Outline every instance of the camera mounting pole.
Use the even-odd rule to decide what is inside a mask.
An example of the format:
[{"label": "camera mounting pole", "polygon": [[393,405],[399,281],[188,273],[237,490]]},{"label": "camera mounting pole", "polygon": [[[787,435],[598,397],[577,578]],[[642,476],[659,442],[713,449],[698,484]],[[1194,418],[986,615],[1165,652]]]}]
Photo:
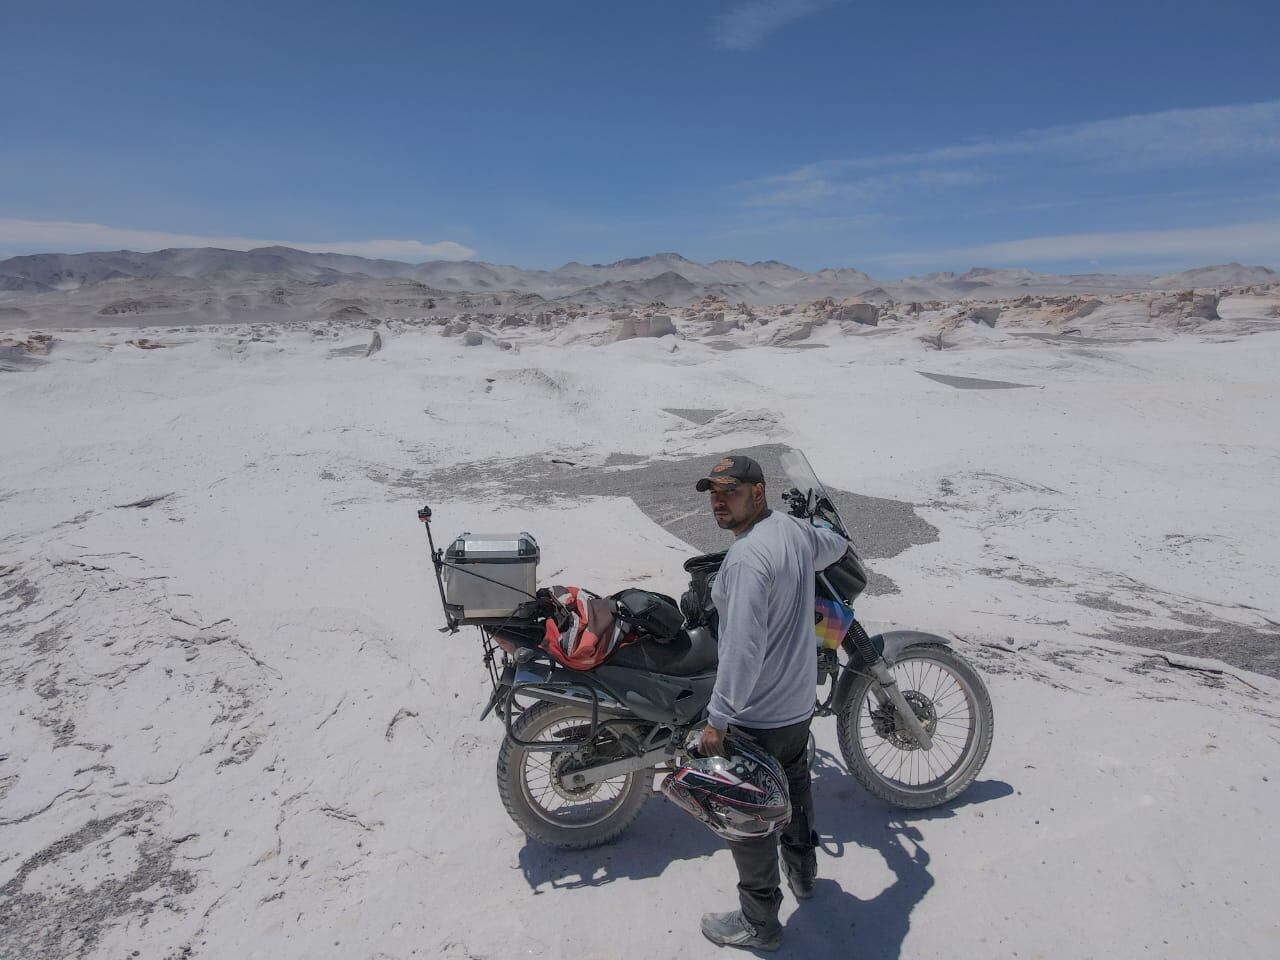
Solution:
[{"label": "camera mounting pole", "polygon": [[441,633],[457,633],[459,628],[457,621],[450,613],[446,602],[442,576],[442,570],[444,566],[443,550],[435,547],[431,529],[432,512],[430,506],[424,505],[417,513],[418,518],[423,524],[428,536],[431,555],[443,610],[444,610],[447,626],[441,629]]}]

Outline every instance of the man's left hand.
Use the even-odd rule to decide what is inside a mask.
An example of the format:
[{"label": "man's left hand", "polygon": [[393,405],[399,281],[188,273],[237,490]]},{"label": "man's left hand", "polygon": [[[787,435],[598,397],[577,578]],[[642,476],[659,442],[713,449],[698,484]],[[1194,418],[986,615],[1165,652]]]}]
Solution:
[{"label": "man's left hand", "polygon": [[726,756],[724,741],[726,731],[718,729],[708,724],[702,731],[698,745],[699,752],[706,756]]}]

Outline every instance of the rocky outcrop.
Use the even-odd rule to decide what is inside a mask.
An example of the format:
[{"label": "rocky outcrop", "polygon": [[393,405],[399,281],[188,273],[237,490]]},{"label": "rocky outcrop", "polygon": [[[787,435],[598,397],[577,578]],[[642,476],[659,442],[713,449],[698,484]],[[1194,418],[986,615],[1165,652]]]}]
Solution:
[{"label": "rocky outcrop", "polygon": [[855,302],[842,305],[835,314],[835,319],[842,322],[853,322],[873,326],[878,325],[881,315],[881,308],[876,304],[868,302]]},{"label": "rocky outcrop", "polygon": [[362,307],[353,304],[342,307],[329,314],[329,320],[336,323],[359,324],[369,320],[369,315]]},{"label": "rocky outcrop", "polygon": [[793,319],[779,325],[773,330],[764,342],[770,345],[783,345],[803,341],[810,337],[815,326],[819,325],[819,321],[807,317],[807,319]]},{"label": "rocky outcrop", "polygon": [[1219,320],[1218,307],[1221,296],[1216,292],[1197,293],[1191,289],[1172,295],[1157,297],[1148,302],[1148,317],[1154,323],[1179,329],[1193,329],[1204,323]]},{"label": "rocky outcrop", "polygon": [[677,332],[671,317],[662,313],[644,316],[629,315],[616,322],[612,339],[615,342],[637,338],[653,338],[676,334]]},{"label": "rocky outcrop", "polygon": [[1194,318],[1204,320],[1221,320],[1218,310],[1220,299],[1219,293],[1213,292],[1208,292],[1199,294],[1193,294],[1190,315]]},{"label": "rocky outcrop", "polygon": [[191,301],[167,296],[157,296],[145,299],[133,298],[126,298],[110,302],[102,307],[98,312],[101,316],[114,316],[131,315],[184,309],[191,306]]},{"label": "rocky outcrop", "polygon": [[994,327],[1002,312],[1002,307],[995,305],[983,305],[970,308],[963,318],[975,324],[983,324],[989,327]]},{"label": "rocky outcrop", "polygon": [[1102,306],[1102,301],[1095,298],[1082,301],[1075,305],[1068,315],[1068,319],[1075,320],[1085,318]]},{"label": "rocky outcrop", "polygon": [[7,348],[35,356],[46,356],[50,353],[54,339],[51,335],[35,333],[25,339],[9,338],[0,338],[0,348]]},{"label": "rocky outcrop", "polygon": [[742,318],[738,316],[734,316],[726,318],[723,316],[711,323],[707,331],[707,335],[716,336],[724,335],[734,330],[742,330],[744,327]]}]

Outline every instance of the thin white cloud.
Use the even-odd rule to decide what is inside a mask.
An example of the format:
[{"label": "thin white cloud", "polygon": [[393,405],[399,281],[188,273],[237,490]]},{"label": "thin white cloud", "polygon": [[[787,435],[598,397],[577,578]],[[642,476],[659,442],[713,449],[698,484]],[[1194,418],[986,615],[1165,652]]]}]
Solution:
[{"label": "thin white cloud", "polygon": [[1178,260],[1201,263],[1234,260],[1267,265],[1280,263],[1280,219],[1253,222],[1161,230],[1084,233],[1043,236],[924,252],[894,253],[864,257],[865,261],[906,268],[940,264],[1023,265],[1094,261],[1104,262],[1117,257]]},{"label": "thin white cloud", "polygon": [[723,48],[740,51],[756,50],[767,36],[793,21],[815,12],[825,5],[823,0],[752,0],[752,2],[740,3],[716,17],[714,25],[714,37],[716,45]]},{"label": "thin white cloud", "polygon": [[1261,103],[1171,110],[1026,131],[1002,138],[992,138],[913,153],[872,157],[849,161],[847,166],[863,168],[970,161],[1007,157],[1047,156],[1060,160],[1094,163],[1122,171],[1182,166],[1280,154],[1280,99]]},{"label": "thin white cloud", "polygon": [[178,247],[212,247],[235,250],[247,250],[268,246],[286,246],[313,252],[347,254],[365,257],[415,261],[432,260],[465,260],[475,256],[477,251],[453,241],[426,243],[416,240],[380,239],[319,243],[307,241],[258,239],[234,236],[208,236],[114,227],[92,223],[60,221],[40,221],[0,218],[0,249],[40,252],[76,252],[126,249],[144,251]]},{"label": "thin white cloud", "polygon": [[910,170],[918,171],[920,185],[957,186],[1040,173],[1049,168],[1071,169],[1099,174],[1206,166],[1280,156],[1280,99],[1260,103],[1163,111],[1025,131],[999,138],[988,138],[921,151],[812,162],[788,172],[746,183],[745,206],[809,205],[830,200],[863,200],[876,195],[876,189],[912,184]]},{"label": "thin white cloud", "polygon": [[886,173],[844,181],[835,178],[820,165],[814,164],[784,175],[755,181],[761,190],[745,200],[743,205],[751,207],[789,207],[810,205],[838,200],[858,202],[878,200],[897,191],[938,187],[969,186],[987,181],[990,177],[980,171],[958,169],[929,169]]}]

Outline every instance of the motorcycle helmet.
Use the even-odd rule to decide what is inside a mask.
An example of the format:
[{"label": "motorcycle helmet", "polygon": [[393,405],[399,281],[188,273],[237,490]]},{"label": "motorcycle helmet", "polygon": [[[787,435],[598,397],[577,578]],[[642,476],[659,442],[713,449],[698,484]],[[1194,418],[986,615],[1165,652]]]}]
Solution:
[{"label": "motorcycle helmet", "polygon": [[663,780],[661,791],[679,807],[701,821],[716,834],[731,841],[767,836],[789,823],[792,812],[786,778],[780,763],[759,744],[749,738],[731,733],[724,738],[726,757],[693,757]]}]

